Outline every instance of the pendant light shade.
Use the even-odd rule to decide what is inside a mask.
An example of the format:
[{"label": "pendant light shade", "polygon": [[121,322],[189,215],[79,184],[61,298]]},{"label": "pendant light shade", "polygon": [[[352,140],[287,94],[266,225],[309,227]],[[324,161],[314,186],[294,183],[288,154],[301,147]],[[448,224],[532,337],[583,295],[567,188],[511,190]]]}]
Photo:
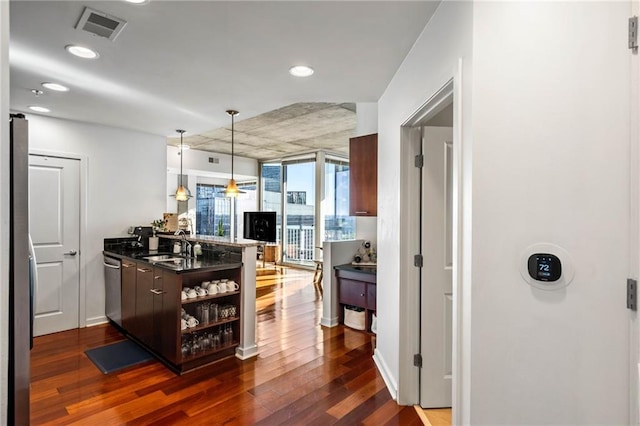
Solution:
[{"label": "pendant light shade", "polygon": [[175,193],[170,195],[175,197],[177,201],[186,201],[192,197],[189,189],[183,185],[183,134],[187,131],[179,129],[175,131],[180,133],[180,172],[179,185]]},{"label": "pendant light shade", "polygon": [[226,197],[236,197],[240,194],[245,192],[240,191],[234,179],[234,118],[239,112],[235,110],[227,110],[226,112],[230,115],[232,120],[231,137],[232,150],[231,157],[231,178],[224,192]]}]

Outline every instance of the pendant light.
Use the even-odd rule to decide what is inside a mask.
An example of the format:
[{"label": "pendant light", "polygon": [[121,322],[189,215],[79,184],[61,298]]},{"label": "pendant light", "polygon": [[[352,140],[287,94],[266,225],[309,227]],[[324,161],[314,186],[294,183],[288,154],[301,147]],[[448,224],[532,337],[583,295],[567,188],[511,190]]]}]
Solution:
[{"label": "pendant light", "polygon": [[180,133],[180,173],[179,186],[176,191],[172,196],[176,198],[177,201],[186,201],[192,197],[190,190],[183,185],[183,134],[187,131],[179,129],[175,131]]},{"label": "pendant light", "polygon": [[234,179],[234,118],[239,112],[235,110],[227,110],[226,112],[230,115],[232,120],[231,135],[232,152],[231,153],[231,178],[224,192],[226,197],[236,197],[240,194],[245,192],[239,190],[237,185]]}]

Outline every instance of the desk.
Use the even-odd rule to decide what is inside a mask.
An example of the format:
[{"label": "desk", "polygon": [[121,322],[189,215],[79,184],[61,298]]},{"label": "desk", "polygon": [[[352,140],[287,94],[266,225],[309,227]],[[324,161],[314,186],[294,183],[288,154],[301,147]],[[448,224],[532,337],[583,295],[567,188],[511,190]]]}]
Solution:
[{"label": "desk", "polygon": [[339,323],[344,325],[344,305],[350,305],[360,307],[365,309],[365,331],[371,333],[372,316],[376,311],[376,288],[377,280],[375,267],[354,266],[349,264],[334,266],[335,274],[338,283]]}]

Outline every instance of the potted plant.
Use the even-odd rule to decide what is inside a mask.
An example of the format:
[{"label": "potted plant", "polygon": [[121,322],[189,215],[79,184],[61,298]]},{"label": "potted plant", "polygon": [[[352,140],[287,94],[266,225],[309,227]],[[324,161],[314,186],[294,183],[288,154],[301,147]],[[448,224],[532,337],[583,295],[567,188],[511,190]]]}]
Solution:
[{"label": "potted plant", "polygon": [[222,218],[220,218],[218,224],[217,231],[217,235],[220,236],[224,236],[224,230]]},{"label": "potted plant", "polygon": [[165,231],[166,221],[162,219],[158,219],[151,222],[153,229],[153,236],[149,238],[149,250],[157,250],[159,245],[159,239],[156,235],[156,232],[161,232]]},{"label": "potted plant", "polygon": [[158,219],[151,222],[151,223],[153,227],[153,235],[155,236],[157,231],[158,232],[163,232],[167,229],[166,228],[167,221],[163,219]]}]

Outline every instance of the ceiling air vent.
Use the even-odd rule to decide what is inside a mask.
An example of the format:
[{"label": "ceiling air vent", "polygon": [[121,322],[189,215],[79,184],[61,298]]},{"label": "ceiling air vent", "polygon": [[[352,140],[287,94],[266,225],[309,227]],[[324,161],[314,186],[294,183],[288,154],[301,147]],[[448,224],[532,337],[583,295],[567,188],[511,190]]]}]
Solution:
[{"label": "ceiling air vent", "polygon": [[77,24],[76,29],[82,30],[98,36],[107,38],[110,40],[114,40],[124,27],[126,25],[126,21],[116,17],[85,7],[84,11]]}]

